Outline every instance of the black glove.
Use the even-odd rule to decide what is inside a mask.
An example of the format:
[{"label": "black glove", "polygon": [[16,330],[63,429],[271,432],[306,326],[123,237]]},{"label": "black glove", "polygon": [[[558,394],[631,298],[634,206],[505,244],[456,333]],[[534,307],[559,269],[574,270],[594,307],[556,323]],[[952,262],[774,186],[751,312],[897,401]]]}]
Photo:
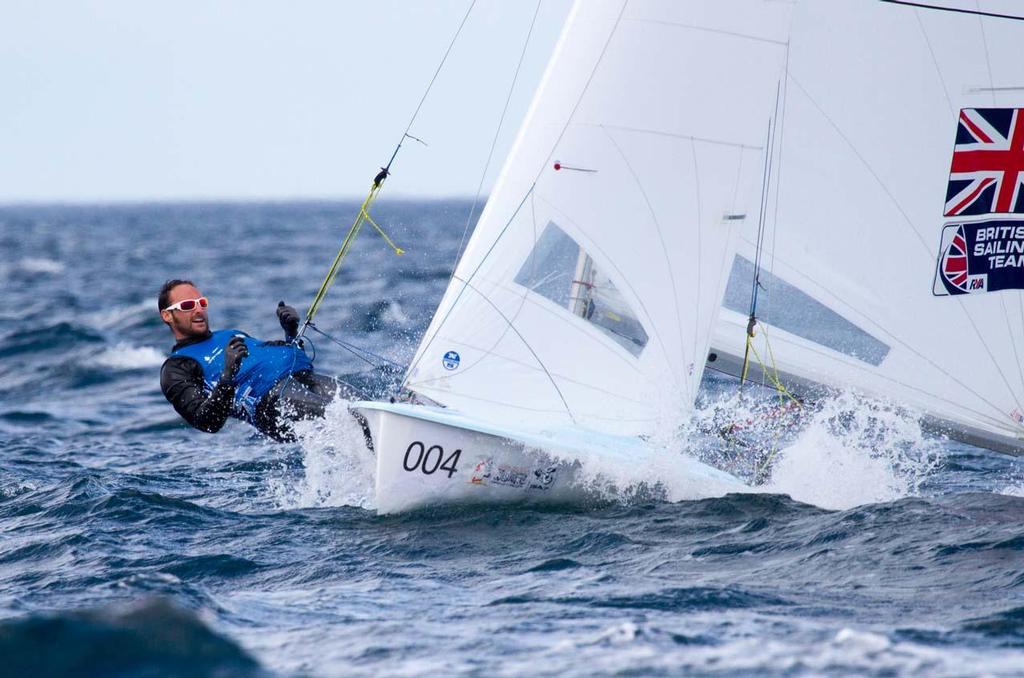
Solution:
[{"label": "black glove", "polygon": [[242,359],[248,356],[248,351],[244,341],[244,337],[236,335],[229,342],[225,350],[225,361],[222,376],[223,380],[233,381],[238,372],[241,365]]},{"label": "black glove", "polygon": [[290,340],[296,336],[298,332],[299,321],[299,314],[293,307],[286,305],[283,301],[279,301],[277,309],[277,316],[281,326],[285,330],[286,338]]}]

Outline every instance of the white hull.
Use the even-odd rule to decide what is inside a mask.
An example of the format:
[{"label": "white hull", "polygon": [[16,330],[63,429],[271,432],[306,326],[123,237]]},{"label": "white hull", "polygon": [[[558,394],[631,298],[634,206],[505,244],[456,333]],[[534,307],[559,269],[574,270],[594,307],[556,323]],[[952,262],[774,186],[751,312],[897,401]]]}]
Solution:
[{"label": "white hull", "polygon": [[595,437],[577,432],[552,437],[512,432],[487,423],[472,420],[446,409],[402,404],[358,402],[351,409],[365,418],[376,458],[376,502],[378,513],[389,514],[428,506],[467,503],[576,503],[595,498],[595,481],[603,474],[606,480],[622,480],[620,471],[633,468],[638,474],[625,482],[666,482],[685,495],[677,498],[692,499],[749,491],[749,487],[731,475],[686,457],[673,457],[664,474],[650,475],[649,469],[663,466],[667,456],[636,439]]}]

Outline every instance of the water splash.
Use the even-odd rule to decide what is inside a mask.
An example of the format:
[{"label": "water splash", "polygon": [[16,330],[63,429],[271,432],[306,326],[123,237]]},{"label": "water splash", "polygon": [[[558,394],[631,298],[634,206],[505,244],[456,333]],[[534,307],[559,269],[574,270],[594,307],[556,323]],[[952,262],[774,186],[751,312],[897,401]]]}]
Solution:
[{"label": "water splash", "polygon": [[283,508],[301,508],[331,506],[351,506],[375,510],[375,455],[367,448],[362,429],[348,409],[350,403],[339,397],[329,405],[323,419],[295,423],[295,429],[302,451],[303,476],[297,480],[276,480],[272,482],[272,491]]},{"label": "water splash", "polygon": [[760,490],[790,495],[794,499],[829,509],[844,509],[863,504],[890,501],[919,494],[922,484],[941,462],[941,442],[923,435],[918,416],[909,409],[852,392],[839,392],[798,408],[774,398],[746,397],[734,394],[704,403],[697,412],[690,430],[705,434],[704,442],[693,451],[696,455],[753,481],[759,470],[766,469]]},{"label": "water splash", "polygon": [[937,440],[925,436],[915,413],[900,406],[872,399],[854,392],[844,392],[822,401],[794,443],[780,452],[767,487],[770,491],[788,494],[795,499],[830,509],[844,509],[863,504],[890,501],[920,494],[922,484],[941,462],[941,446]]}]

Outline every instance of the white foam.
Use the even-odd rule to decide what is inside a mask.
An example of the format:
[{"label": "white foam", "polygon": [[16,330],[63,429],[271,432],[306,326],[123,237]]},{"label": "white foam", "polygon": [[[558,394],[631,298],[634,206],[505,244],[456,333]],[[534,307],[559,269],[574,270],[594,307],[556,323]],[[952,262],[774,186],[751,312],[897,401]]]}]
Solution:
[{"label": "white foam", "polygon": [[156,306],[149,301],[140,301],[130,305],[108,308],[95,312],[91,312],[82,318],[83,321],[96,328],[102,330],[119,325],[131,318],[143,312],[149,312],[156,314]]},{"label": "white foam", "polygon": [[94,358],[96,364],[113,369],[128,370],[161,366],[165,359],[164,354],[155,348],[146,346],[136,347],[123,342],[114,347],[107,349]]},{"label": "white foam", "polygon": [[[898,641],[870,630],[842,628],[819,641],[782,640],[752,633],[750,637],[707,645],[674,646],[663,642],[665,631],[650,623],[620,623],[595,633],[557,641],[531,661],[542,661],[553,673],[568,672],[581,664],[599,664],[605,673],[632,672],[682,674],[698,673],[752,675],[764,674],[807,675],[922,675],[941,677],[970,675],[1019,676],[1022,652],[1012,649],[970,649],[933,647],[913,642]],[[510,673],[520,673],[528,666],[512,664],[506,667]]]},{"label": "white foam", "polygon": [[24,272],[46,274],[59,274],[65,270],[64,264],[58,261],[45,258],[27,257],[22,259],[17,263],[17,267]]},{"label": "white foam", "polygon": [[348,410],[348,402],[339,398],[329,405],[323,419],[296,423],[295,428],[303,453],[303,477],[298,483],[274,481],[271,488],[282,508],[298,508],[332,506],[353,506],[373,510],[375,506],[375,457],[366,445],[362,429]]},{"label": "white foam", "polygon": [[822,402],[797,440],[779,454],[766,490],[788,494],[795,499],[829,509],[844,509],[863,504],[890,501],[918,494],[923,481],[940,462],[940,446],[938,441],[925,437],[916,414],[895,405],[874,400],[855,393],[843,393]]},{"label": "white foam", "polygon": [[887,637],[873,632],[843,628],[829,640],[816,645],[798,645],[780,641],[756,639],[737,641],[700,651],[691,668],[714,666],[720,670],[757,672],[769,667],[779,673],[792,672],[809,675],[859,673],[946,676],[964,676],[964,666],[972,666],[971,675],[1008,675],[1019,670],[1020,653],[1011,651],[983,651],[936,648],[910,642],[894,642]]},{"label": "white foam", "polygon": [[918,416],[904,408],[853,393],[842,393],[799,409],[793,408],[779,417],[778,400],[757,401],[732,394],[705,405],[696,412],[695,424],[687,429],[687,434],[697,440],[696,431],[719,431],[724,424],[740,424],[742,437],[754,443],[749,447],[742,447],[716,435],[706,436],[704,443],[691,445],[690,452],[701,458],[726,468],[730,463],[745,472],[756,464],[752,459],[758,446],[768,451],[778,445],[778,451],[773,455],[769,480],[758,490],[788,495],[797,500],[829,509],[844,509],[864,504],[890,501],[918,494],[922,482],[940,461],[940,443],[922,434]]},{"label": "white foam", "polygon": [[997,491],[998,494],[1015,497],[1024,497],[1024,481],[1017,481],[1016,483],[1012,483]]}]

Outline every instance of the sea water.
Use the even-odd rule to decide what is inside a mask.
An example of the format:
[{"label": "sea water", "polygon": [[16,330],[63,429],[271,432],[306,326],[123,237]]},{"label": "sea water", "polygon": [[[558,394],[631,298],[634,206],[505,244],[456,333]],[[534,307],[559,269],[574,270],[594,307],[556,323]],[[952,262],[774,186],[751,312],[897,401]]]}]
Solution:
[{"label": "sea water", "polygon": [[[358,206],[350,203],[3,206],[0,220],[0,674],[407,675],[446,673],[486,675],[1019,675],[1024,672],[1024,465],[1019,460],[924,435],[910,412],[852,394],[837,394],[791,422],[734,436],[719,436],[722,421],[758,422],[766,402],[739,395],[734,379],[706,377],[698,417],[673,424],[667,449],[749,472],[749,444],[770,448],[770,476],[762,492],[690,502],[666,486],[655,496],[611,488],[602,500],[588,506],[442,508],[379,518],[373,510],[373,458],[341,402],[323,423],[305,426],[298,444],[275,445],[234,421],[214,436],[185,427],[160,393],[157,373],[173,341],[156,313],[156,292],[165,278],[190,277],[210,299],[211,325],[277,339],[276,305],[279,299],[305,309]],[[396,258],[372,230],[363,233],[316,320],[325,331],[380,355],[367,361],[314,334],[319,370],[347,376],[383,396],[390,391],[407,363],[445,287],[471,210],[466,201],[381,203],[376,219],[409,254]],[[601,468],[604,477],[635,478],[636,469]]]}]

